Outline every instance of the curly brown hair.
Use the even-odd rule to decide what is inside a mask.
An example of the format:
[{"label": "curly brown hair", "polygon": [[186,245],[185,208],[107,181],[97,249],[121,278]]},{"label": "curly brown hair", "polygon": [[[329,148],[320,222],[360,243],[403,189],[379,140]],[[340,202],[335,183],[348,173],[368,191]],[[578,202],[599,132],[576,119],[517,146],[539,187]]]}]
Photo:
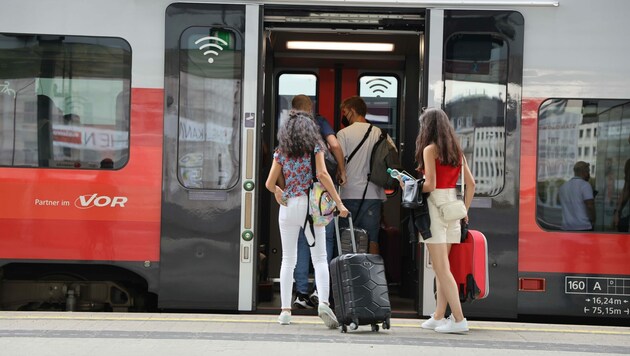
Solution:
[{"label": "curly brown hair", "polygon": [[317,144],[321,147],[325,147],[322,140],[319,132],[319,128],[317,124],[308,113],[301,111],[297,111],[291,110],[288,118],[278,131],[278,140],[279,142],[278,149],[288,157],[301,157],[313,151]]},{"label": "curly brown hair", "polygon": [[455,167],[461,165],[461,161],[463,152],[458,139],[446,113],[440,109],[426,109],[420,117],[420,126],[418,135],[416,141],[416,147],[415,158],[418,163],[417,170],[421,171],[424,167],[423,150],[429,145],[433,143],[437,146],[439,161],[443,164],[450,165]]}]

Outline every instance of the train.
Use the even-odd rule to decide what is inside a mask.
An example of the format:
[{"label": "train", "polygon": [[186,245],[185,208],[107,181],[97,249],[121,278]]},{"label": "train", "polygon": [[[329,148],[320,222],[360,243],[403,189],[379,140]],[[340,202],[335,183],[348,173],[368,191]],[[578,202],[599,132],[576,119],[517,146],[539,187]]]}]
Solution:
[{"label": "train", "polygon": [[[470,212],[470,228],[484,232],[488,242],[490,296],[462,304],[468,317],[515,320],[529,316],[576,317],[591,323],[603,318],[630,319],[630,235],[616,227],[614,216],[624,209],[623,190],[629,178],[623,167],[630,156],[630,50],[625,36],[630,3],[622,0],[480,0],[351,0],[262,0],[177,2],[170,0],[53,1],[24,0],[3,4],[0,19],[0,309],[5,310],[275,312],[279,310],[278,281],[281,251],[277,219],[278,206],[264,186],[278,132],[295,94],[307,94],[335,130],[342,129],[340,103],[354,94],[366,99],[369,120],[392,137],[406,171],[414,172],[415,140],[419,130],[418,116],[429,106],[447,111],[478,185]],[[394,315],[413,317],[430,315],[435,305],[434,276],[424,246],[411,243],[399,192],[393,190],[384,205],[381,239]],[[575,162],[588,162],[596,216],[591,231],[563,230],[559,187],[572,177]]]}]

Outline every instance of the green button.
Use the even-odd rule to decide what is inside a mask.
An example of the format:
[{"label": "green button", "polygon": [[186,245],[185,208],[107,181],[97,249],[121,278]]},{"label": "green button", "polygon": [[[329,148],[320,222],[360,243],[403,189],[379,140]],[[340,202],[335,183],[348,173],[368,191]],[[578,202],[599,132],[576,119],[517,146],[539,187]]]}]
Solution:
[{"label": "green button", "polygon": [[248,181],[244,182],[243,186],[246,191],[252,191],[254,189],[255,185],[253,181]]},{"label": "green button", "polygon": [[247,230],[243,232],[242,235],[243,240],[247,241],[251,241],[253,239],[254,235],[252,231],[251,230]]}]

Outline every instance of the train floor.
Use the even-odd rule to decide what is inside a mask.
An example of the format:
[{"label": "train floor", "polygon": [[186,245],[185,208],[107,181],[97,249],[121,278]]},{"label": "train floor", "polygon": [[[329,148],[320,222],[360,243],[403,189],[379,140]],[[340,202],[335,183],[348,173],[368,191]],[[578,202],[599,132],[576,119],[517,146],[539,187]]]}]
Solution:
[{"label": "train floor", "polygon": [[290,325],[278,325],[277,315],[243,314],[182,314],[170,313],[142,314],[120,313],[0,312],[0,356],[23,355],[103,356],[120,355],[229,355],[348,355],[491,355],[590,355],[597,354],[630,355],[630,327],[620,327],[475,321],[469,320],[470,331],[465,334],[442,334],[420,328],[421,319],[391,319],[391,329],[374,332],[368,325],[346,333],[327,328],[316,315],[294,315]]},{"label": "train floor", "polygon": [[[390,284],[388,287],[389,289],[389,297],[391,305],[393,317],[402,318],[412,318],[417,317],[417,312],[414,306],[414,300],[413,298],[401,296],[399,292],[399,286]],[[278,282],[273,285],[273,290],[268,299],[259,302],[257,308],[259,312],[267,314],[279,313],[281,308],[280,287]],[[303,310],[297,309],[292,312],[299,314],[306,314],[304,315],[314,314],[314,310]],[[293,293],[291,298],[295,299],[295,293]]]}]

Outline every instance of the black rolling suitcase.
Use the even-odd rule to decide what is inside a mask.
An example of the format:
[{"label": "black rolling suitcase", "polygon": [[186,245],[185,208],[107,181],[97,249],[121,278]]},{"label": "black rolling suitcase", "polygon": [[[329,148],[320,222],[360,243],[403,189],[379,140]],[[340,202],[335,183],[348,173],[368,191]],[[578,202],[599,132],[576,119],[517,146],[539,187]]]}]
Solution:
[{"label": "black rolling suitcase", "polygon": [[[380,255],[359,253],[342,254],[340,247],[338,217],[334,218],[338,247],[340,255],[331,261],[330,268],[333,295],[335,303],[335,314],[341,326],[341,331],[346,333],[348,326],[353,330],[357,329],[359,325],[371,325],[373,331],[378,331],[380,322],[385,330],[390,328],[391,307],[390,303],[383,259]],[[351,238],[354,251],[356,245],[354,233],[352,233]],[[354,231],[352,220],[349,216],[350,231]]]}]

